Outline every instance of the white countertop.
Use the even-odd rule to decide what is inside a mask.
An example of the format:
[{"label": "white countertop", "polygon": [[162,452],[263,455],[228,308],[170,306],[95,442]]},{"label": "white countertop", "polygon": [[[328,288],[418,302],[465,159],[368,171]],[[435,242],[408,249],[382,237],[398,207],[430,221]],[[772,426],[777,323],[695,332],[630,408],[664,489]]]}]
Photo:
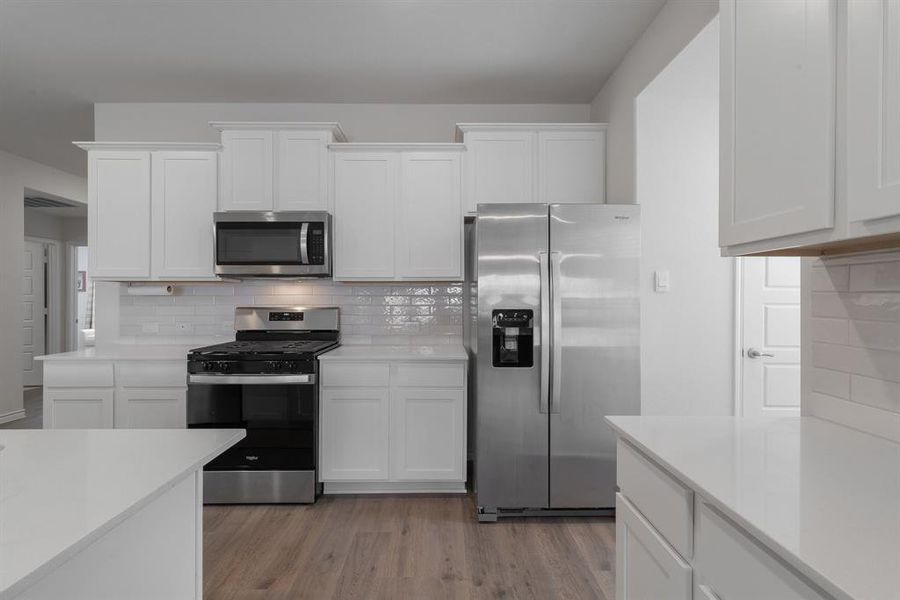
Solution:
[{"label": "white countertop", "polygon": [[608,417],[608,421],[621,436],[634,444],[835,598],[862,600],[900,599],[900,444],[811,417],[776,417],[764,419],[720,417]]},{"label": "white countertop", "polygon": [[344,345],[319,356],[319,360],[420,360],[424,361],[433,360],[439,361],[454,360],[465,361],[469,357],[462,345],[449,344],[443,345]]},{"label": "white countertop", "polygon": [[186,360],[188,352],[193,349],[209,344],[194,344],[167,344],[163,345],[151,344],[108,344],[100,346],[86,348],[79,350],[36,357],[36,360],[50,361],[63,360]]},{"label": "white countertop", "polygon": [[244,431],[238,429],[203,430],[0,430],[0,443],[5,447],[0,457],[0,598],[12,597],[156,498],[186,475],[195,471],[244,437]]}]

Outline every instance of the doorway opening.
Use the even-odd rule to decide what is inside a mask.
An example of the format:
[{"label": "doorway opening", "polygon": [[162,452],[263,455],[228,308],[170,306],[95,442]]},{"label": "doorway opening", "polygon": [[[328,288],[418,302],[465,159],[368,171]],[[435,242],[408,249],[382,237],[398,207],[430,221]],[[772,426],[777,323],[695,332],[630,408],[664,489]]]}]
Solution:
[{"label": "doorway opening", "polygon": [[735,416],[786,415],[799,414],[801,393],[800,366],[800,257],[747,257],[736,260],[735,401]]},{"label": "doorway opening", "polygon": [[42,355],[74,350],[78,347],[79,306],[90,304],[82,295],[90,292],[87,271],[87,210],[84,204],[26,189],[24,197],[24,219],[22,277],[23,327],[22,333],[23,383],[26,389],[44,384],[41,362],[34,359]]}]

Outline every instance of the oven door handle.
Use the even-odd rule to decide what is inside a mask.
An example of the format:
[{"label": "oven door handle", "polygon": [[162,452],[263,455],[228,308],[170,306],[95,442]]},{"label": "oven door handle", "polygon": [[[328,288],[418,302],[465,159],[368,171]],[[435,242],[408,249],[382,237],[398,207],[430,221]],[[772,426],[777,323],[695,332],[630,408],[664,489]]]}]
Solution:
[{"label": "oven door handle", "polygon": [[269,385],[302,384],[311,385],[316,383],[316,376],[313,374],[291,375],[214,375],[188,374],[188,384],[207,384],[218,385],[225,384],[248,385]]}]

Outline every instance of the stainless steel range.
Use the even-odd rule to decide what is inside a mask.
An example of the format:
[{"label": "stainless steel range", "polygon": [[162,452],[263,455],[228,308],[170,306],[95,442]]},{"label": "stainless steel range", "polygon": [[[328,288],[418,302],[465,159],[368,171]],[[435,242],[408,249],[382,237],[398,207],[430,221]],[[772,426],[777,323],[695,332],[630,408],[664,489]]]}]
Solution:
[{"label": "stainless steel range", "polygon": [[187,422],[189,428],[246,428],[246,438],[207,465],[204,474],[204,503],[313,503],[320,488],[316,474],[318,439],[317,415],[318,401],[317,387],[318,365],[317,356],[339,345],[339,309],[331,307],[237,307],[235,311],[236,341],[195,349],[188,354]]}]

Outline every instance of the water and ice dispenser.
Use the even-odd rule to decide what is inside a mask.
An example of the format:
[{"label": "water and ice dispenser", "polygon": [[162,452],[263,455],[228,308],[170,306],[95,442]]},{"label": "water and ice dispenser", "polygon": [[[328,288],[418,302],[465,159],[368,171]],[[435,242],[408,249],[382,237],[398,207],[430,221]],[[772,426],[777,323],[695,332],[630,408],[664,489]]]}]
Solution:
[{"label": "water and ice dispenser", "polygon": [[534,314],[533,310],[521,309],[499,309],[492,311],[492,351],[494,367],[533,367],[533,322]]}]

